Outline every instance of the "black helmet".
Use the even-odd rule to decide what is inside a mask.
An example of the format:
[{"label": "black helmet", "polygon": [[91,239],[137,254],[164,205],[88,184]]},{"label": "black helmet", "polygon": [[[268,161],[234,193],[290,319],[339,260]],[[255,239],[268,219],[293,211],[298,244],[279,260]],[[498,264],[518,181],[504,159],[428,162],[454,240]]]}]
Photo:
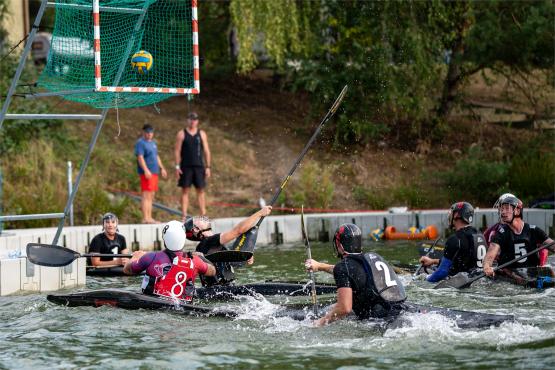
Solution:
[{"label": "black helmet", "polygon": [[449,217],[449,226],[454,228],[453,221],[457,219],[461,219],[468,224],[472,223],[474,216],[474,208],[470,203],[466,202],[457,202],[452,205],[450,209],[448,219]]},{"label": "black helmet", "polygon": [[[501,206],[504,204],[508,204],[512,206],[513,206],[513,218],[511,222],[513,221],[515,217],[520,218],[522,218],[522,213],[523,205],[522,201],[515,196],[513,195],[509,195],[499,200],[499,211],[501,210]],[[519,213],[517,214],[515,209],[519,209]]]},{"label": "black helmet", "polygon": [[360,229],[357,225],[348,223],[339,226],[334,235],[333,242],[332,242],[335,250],[338,257],[342,258],[344,253],[362,253],[362,233]]},{"label": "black helmet", "polygon": [[[204,237],[203,232],[211,230],[211,225],[209,217],[203,216],[193,217],[187,216],[184,225],[187,239],[193,241],[201,241]],[[205,228],[198,227],[200,226]]]}]

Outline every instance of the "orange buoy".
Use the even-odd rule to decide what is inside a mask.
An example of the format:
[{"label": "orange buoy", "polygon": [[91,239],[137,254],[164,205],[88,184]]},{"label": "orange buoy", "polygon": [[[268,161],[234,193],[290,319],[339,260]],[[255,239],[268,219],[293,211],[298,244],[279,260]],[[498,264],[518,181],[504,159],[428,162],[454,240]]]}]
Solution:
[{"label": "orange buoy", "polygon": [[384,238],[388,240],[413,240],[432,239],[436,239],[438,235],[438,231],[435,225],[428,226],[420,232],[416,233],[404,232],[397,232],[394,226],[390,226],[386,227],[384,234]]}]

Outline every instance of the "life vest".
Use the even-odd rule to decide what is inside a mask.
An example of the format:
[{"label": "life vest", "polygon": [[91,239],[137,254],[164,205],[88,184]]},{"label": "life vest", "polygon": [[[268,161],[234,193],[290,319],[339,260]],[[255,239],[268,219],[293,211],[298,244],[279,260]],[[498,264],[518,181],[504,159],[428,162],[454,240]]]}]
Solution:
[{"label": "life vest", "polygon": [[355,258],[362,262],[370,283],[375,295],[380,297],[384,301],[388,303],[398,303],[403,302],[407,298],[405,290],[403,285],[391,266],[379,255],[372,253],[365,253],[361,255],[349,255],[348,258]]},{"label": "life vest", "polygon": [[235,280],[234,270],[230,263],[226,262],[219,262],[214,264],[216,271],[216,276],[208,276],[202,275],[200,276],[201,282],[204,287],[209,287],[217,285],[228,285]]},{"label": "life vest", "polygon": [[487,250],[487,241],[484,235],[480,233],[472,233],[473,245],[473,255],[475,258],[475,266],[473,267],[479,268],[483,268],[483,261],[485,257]]},{"label": "life vest", "polygon": [[196,271],[193,260],[190,256],[184,257],[175,256],[171,269],[164,275],[156,278],[153,289],[153,294],[170,298],[182,300],[186,302],[191,302],[194,294],[194,281],[196,277]]}]

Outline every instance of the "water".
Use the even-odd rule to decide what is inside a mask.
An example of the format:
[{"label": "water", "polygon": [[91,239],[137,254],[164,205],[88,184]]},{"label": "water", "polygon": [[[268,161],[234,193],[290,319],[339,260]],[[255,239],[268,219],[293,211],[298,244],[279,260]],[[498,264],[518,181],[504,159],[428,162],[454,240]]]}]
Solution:
[{"label": "water", "polygon": [[[555,289],[537,291],[504,284],[492,284],[484,279],[465,291],[431,290],[425,281],[412,281],[408,274],[402,277],[411,302],[483,312],[516,315],[516,322],[482,330],[461,330],[451,321],[437,314],[412,315],[411,326],[382,332],[371,322],[344,320],[323,328],[313,328],[308,320],[300,322],[287,318],[274,318],[271,313],[278,309],[277,303],[310,301],[304,297],[241,298],[234,302],[221,303],[232,307],[241,314],[235,319],[191,317],[169,312],[131,311],[109,307],[61,307],[48,302],[43,294],[30,294],[0,298],[0,368],[35,369],[109,368],[174,369],[218,368],[251,369],[265,368],[270,369],[308,368],[319,369],[415,369],[507,368],[540,369],[552,368],[555,360]],[[264,247],[257,251],[255,265],[237,272],[239,283],[272,279],[302,281],[307,279],[303,266],[305,250],[300,246]],[[416,263],[417,249],[413,244],[398,243],[386,245],[374,243],[371,247],[391,262],[401,264]],[[114,287],[137,290],[140,283],[139,277],[88,278],[87,289]],[[330,245],[313,245],[313,258],[334,263]],[[317,272],[317,281],[332,282],[332,276]]]}]

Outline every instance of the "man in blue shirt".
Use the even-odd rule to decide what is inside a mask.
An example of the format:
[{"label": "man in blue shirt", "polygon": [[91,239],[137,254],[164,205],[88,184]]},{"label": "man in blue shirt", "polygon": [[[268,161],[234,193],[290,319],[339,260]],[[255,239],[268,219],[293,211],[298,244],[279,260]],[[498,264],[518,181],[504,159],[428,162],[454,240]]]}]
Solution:
[{"label": "man in blue shirt", "polygon": [[142,223],[159,223],[152,218],[152,206],[155,193],[158,189],[158,176],[160,173],[164,179],[168,176],[157,151],[157,145],[153,139],[154,135],[154,127],[148,123],[143,126],[143,136],[135,143],[135,154],[137,158],[137,170],[141,180],[141,193],[142,191],[141,207],[143,215]]}]

